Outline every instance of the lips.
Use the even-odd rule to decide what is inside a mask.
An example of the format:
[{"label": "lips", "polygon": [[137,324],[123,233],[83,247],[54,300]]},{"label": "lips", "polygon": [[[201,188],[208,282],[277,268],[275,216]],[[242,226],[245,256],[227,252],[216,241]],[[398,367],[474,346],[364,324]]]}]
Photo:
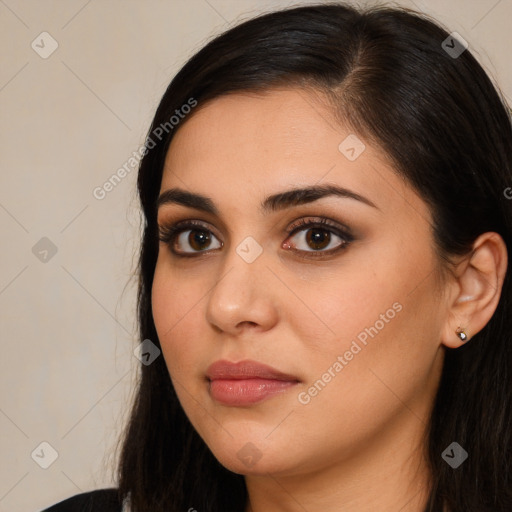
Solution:
[{"label": "lips", "polygon": [[225,360],[221,360],[212,364],[207,370],[208,392],[214,401],[224,406],[237,407],[244,406],[249,407],[283,393],[295,387],[300,381],[296,377],[255,361],[247,360],[234,363]]},{"label": "lips", "polygon": [[222,379],[223,380],[235,380],[258,379],[275,380],[282,381],[299,382],[299,379],[293,375],[287,374],[267,365],[251,360],[246,360],[235,363],[224,360],[219,360],[208,367],[206,374],[207,378],[211,381]]}]

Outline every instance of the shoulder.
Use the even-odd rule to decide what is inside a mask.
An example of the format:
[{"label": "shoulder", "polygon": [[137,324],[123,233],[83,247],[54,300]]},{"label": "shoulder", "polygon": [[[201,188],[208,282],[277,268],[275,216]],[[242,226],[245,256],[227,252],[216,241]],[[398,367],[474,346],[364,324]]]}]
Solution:
[{"label": "shoulder", "polygon": [[86,492],[70,497],[51,506],[40,512],[122,512],[122,504],[119,499],[117,489],[113,488],[108,488]]}]

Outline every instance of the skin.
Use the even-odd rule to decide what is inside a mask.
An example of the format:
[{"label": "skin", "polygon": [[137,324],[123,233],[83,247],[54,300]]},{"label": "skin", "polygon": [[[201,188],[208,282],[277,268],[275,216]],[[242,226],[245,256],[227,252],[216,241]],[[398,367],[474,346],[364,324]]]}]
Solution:
[{"label": "skin", "polygon": [[[188,219],[200,220],[213,235],[203,254],[187,242],[187,230],[175,248],[196,256],[184,259],[172,254],[170,244],[160,243],[152,293],[153,315],[163,355],[183,409],[216,458],[231,471],[245,475],[249,496],[246,512],[308,512],[422,511],[426,503],[429,474],[423,454],[423,437],[439,382],[446,347],[455,348],[462,344],[454,330],[463,325],[470,338],[486,324],[496,308],[507,262],[505,245],[499,236],[490,232],[478,238],[472,258],[460,258],[452,273],[440,273],[440,261],[433,243],[430,210],[418,194],[396,174],[388,158],[377,146],[361,138],[367,148],[352,162],[337,147],[353,130],[334,121],[326,102],[312,91],[281,88],[262,94],[233,94],[212,100],[186,119],[174,136],[165,163],[160,192],[176,187],[210,197],[220,212],[219,216],[176,204],[162,204],[157,215],[160,226]],[[205,375],[208,366],[219,359],[260,361],[300,380],[293,388],[251,406],[232,407],[219,404],[210,396]],[[355,199],[332,196],[267,214],[259,212],[259,204],[266,196],[294,188],[331,183],[351,190],[375,203],[375,208]],[[290,235],[286,232],[294,220],[327,218],[350,227],[355,239],[338,252],[322,258],[314,258],[315,246],[307,243],[308,226]],[[306,393],[349,348],[358,335],[382,318],[397,303],[402,307],[361,349],[306,405],[298,400],[299,393]],[[256,260],[248,264],[235,250],[248,235],[256,239],[263,251]],[[236,453],[250,442],[260,458],[250,467]],[[341,239],[333,232],[327,250],[339,246]]]}]

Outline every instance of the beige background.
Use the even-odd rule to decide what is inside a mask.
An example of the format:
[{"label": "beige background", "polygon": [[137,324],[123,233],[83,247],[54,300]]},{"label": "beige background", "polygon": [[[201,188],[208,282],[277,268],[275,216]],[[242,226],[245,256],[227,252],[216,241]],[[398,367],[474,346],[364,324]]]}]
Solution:
[{"label": "beige background", "polygon": [[[208,39],[241,19],[272,8],[310,3],[306,1],[266,0],[80,0],[74,1],[0,0],[0,28],[2,35],[0,81],[1,130],[0,219],[2,242],[0,273],[0,301],[2,341],[0,415],[0,512],[38,511],[69,496],[97,488],[115,485],[112,475],[115,442],[126,417],[139,361],[135,357],[135,283],[133,275],[139,232],[139,216],[135,190],[136,168],[101,200],[92,195],[142,144],[158,100],[172,77],[186,59]],[[511,42],[512,0],[414,0],[398,3],[427,12],[468,40],[471,49],[497,81],[508,98],[512,98]],[[45,236],[57,248],[56,254],[40,252],[37,258],[32,249]],[[34,40],[40,52],[51,49],[51,39],[37,37],[47,31],[59,45],[55,52],[45,59],[30,46]],[[45,470],[37,462],[50,461],[51,450],[41,442],[49,442],[59,457]]]}]

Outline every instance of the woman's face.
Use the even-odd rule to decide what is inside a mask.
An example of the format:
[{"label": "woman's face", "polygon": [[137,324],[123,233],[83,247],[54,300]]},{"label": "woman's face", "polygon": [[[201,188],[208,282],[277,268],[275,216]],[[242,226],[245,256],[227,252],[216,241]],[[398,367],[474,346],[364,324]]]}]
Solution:
[{"label": "woman's face", "polygon": [[[337,125],[319,96],[297,89],[279,89],[264,95],[235,94],[218,98],[191,115],[175,135],[167,155],[160,192],[177,189],[208,198],[216,213],[172,201],[170,196],[159,205],[158,222],[162,228],[192,219],[197,225],[179,231],[173,241],[160,242],[152,293],[154,320],[167,367],[185,413],[218,460],[234,472],[246,474],[299,474],[330,466],[371,449],[374,455],[391,449],[393,435],[407,449],[417,446],[430,412],[442,366],[441,333],[446,322],[446,307],[436,275],[437,263],[431,230],[431,213],[417,194],[394,172],[385,155],[367,140],[358,140],[349,129]],[[293,377],[296,382],[222,380],[211,383],[207,377],[209,365],[219,360],[260,362]],[[346,194],[302,194],[286,202],[286,194],[293,190],[331,186],[347,190]],[[259,396],[261,389],[275,391]]]}]

